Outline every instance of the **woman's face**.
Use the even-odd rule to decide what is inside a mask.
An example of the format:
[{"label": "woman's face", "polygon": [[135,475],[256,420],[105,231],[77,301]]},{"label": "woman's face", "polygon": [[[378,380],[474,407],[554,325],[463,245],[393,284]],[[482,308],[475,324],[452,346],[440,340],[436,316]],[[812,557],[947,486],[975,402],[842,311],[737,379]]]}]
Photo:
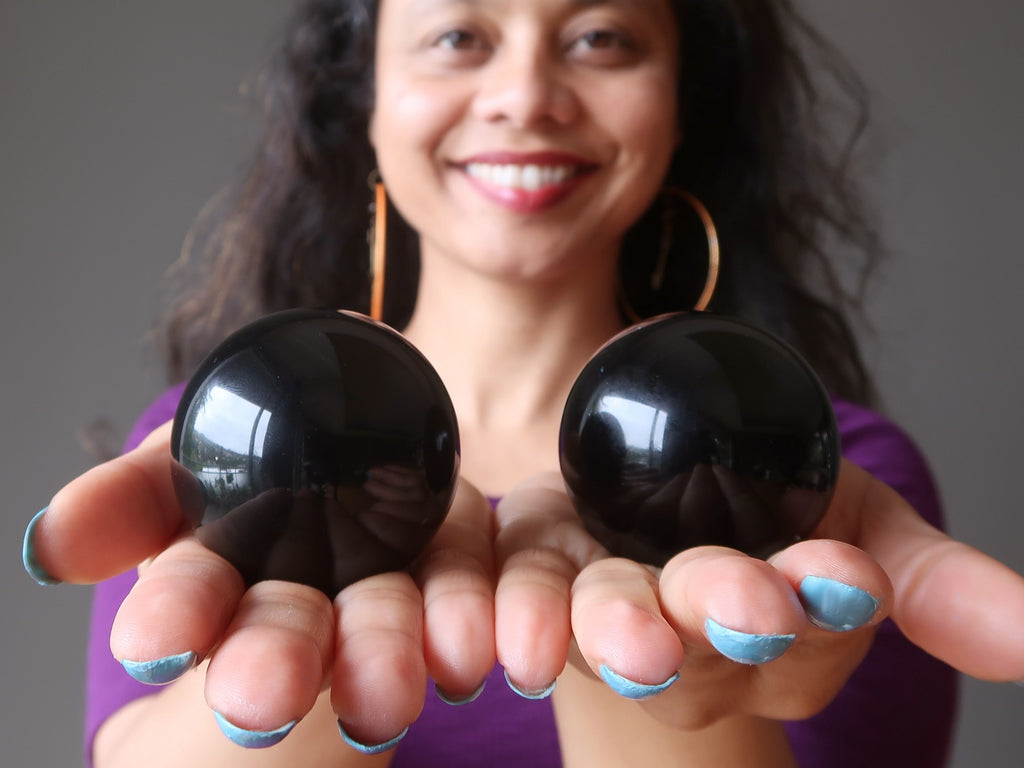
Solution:
[{"label": "woman's face", "polygon": [[678,140],[676,97],[678,44],[675,21],[667,0],[383,0],[379,16],[376,64],[376,106],[370,129],[380,171],[395,205],[420,235],[423,260],[441,257],[506,280],[562,277],[599,259],[615,259],[622,236],[656,196]]}]

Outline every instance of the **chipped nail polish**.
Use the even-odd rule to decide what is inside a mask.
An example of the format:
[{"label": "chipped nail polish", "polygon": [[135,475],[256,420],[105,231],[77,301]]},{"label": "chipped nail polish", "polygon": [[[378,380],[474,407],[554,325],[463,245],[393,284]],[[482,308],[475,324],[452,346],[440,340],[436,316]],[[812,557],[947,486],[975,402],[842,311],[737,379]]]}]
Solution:
[{"label": "chipped nail polish", "polygon": [[705,622],[705,631],[710,642],[722,655],[738,663],[754,665],[767,663],[781,656],[791,645],[795,639],[795,634],[754,634],[742,632],[725,627],[708,617]]},{"label": "chipped nail polish", "polygon": [[504,676],[509,688],[515,693],[521,697],[530,700],[540,700],[548,698],[552,693],[556,686],[556,681],[552,681],[547,687],[532,691],[527,690],[520,687],[513,682],[505,670]]},{"label": "chipped nail polish", "polygon": [[197,655],[191,651],[150,661],[143,661],[121,660],[121,665],[130,676],[139,682],[149,685],[164,685],[177,679],[186,672],[192,669],[197,664]]},{"label": "chipped nail polish", "polygon": [[215,711],[214,714],[218,725],[223,734],[231,741],[237,745],[249,749],[261,749],[273,746],[285,738],[298,722],[292,721],[277,729],[269,731],[259,731],[243,729],[227,720],[223,715]]},{"label": "chipped nail polish", "polygon": [[807,576],[801,581],[799,595],[809,620],[815,625],[828,630],[840,632],[853,630],[866,624],[878,610],[878,601],[867,592],[857,587],[823,577]]},{"label": "chipped nail polish", "polygon": [[675,673],[662,683],[656,684],[645,684],[634,681],[620,675],[612,670],[606,665],[601,665],[599,669],[600,675],[607,685],[616,693],[628,699],[639,700],[647,699],[664,691],[679,679],[679,674]]},{"label": "chipped nail polish", "polygon": [[447,694],[435,683],[435,692],[438,698],[443,702],[451,706],[464,706],[476,700],[482,693],[486,685],[486,679],[476,690],[467,696],[461,697],[451,696]]},{"label": "chipped nail polish", "polygon": [[42,566],[36,558],[34,539],[34,534],[39,522],[48,509],[48,506],[36,514],[27,526],[24,536],[22,550],[23,565],[27,573],[39,584],[43,586],[51,586],[63,583],[58,579],[52,577]]},{"label": "chipped nail polish", "polygon": [[359,742],[350,736],[345,730],[343,725],[339,719],[338,724],[338,729],[345,742],[351,747],[362,754],[371,755],[375,755],[389,750],[396,746],[405,736],[408,732],[408,726],[400,733],[395,737],[382,743],[370,745]]}]

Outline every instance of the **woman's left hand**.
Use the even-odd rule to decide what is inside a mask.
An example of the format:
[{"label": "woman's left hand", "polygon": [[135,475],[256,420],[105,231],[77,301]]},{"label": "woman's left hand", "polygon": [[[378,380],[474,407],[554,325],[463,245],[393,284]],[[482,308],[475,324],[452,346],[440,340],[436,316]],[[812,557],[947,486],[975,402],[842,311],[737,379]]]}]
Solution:
[{"label": "woman's left hand", "polygon": [[832,700],[870,647],[874,628],[889,614],[912,642],[970,676],[999,681],[1024,680],[1024,579],[1009,568],[931,527],[896,492],[853,464],[845,462],[832,504],[812,538],[789,547],[765,562],[724,547],[695,547],[676,556],[659,571],[609,554],[583,528],[557,474],[534,477],[507,495],[497,509],[496,557],[499,576],[495,603],[497,656],[513,683],[526,692],[546,689],[570,658],[624,697],[638,699],[653,718],[678,728],[696,729],[737,714],[787,720],[809,717]]}]

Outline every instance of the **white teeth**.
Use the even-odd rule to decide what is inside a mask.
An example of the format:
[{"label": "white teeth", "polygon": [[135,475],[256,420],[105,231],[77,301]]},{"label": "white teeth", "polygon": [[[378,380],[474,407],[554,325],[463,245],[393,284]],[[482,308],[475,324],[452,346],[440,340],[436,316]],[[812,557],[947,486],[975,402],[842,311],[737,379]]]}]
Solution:
[{"label": "white teeth", "polygon": [[465,171],[471,176],[492,185],[529,191],[534,191],[544,187],[561,183],[572,177],[577,169],[573,166],[555,166],[500,164],[468,163]]},{"label": "white teeth", "polygon": [[521,185],[527,190],[537,190],[541,185],[541,167],[534,165],[528,165],[523,168],[521,174]]}]

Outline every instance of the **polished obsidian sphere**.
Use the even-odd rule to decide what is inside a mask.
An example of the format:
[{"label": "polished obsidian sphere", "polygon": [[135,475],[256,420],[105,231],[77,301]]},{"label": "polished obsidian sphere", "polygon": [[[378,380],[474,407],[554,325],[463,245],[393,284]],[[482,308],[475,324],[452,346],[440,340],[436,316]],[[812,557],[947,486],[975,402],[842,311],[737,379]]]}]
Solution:
[{"label": "polished obsidian sphere", "polygon": [[698,545],[723,545],[763,557],[809,535],[825,512],[836,483],[840,460],[838,431],[829,396],[808,363],[784,341],[739,320],[705,313],[684,313],[658,317],[621,333],[598,351],[579,376],[566,403],[560,432],[560,462],[569,493],[589,532],[614,554],[659,566],[679,552]]},{"label": "polished obsidian sphere", "polygon": [[176,490],[201,542],[233,563],[248,583],[278,579],[310,584],[331,596],[362,577],[407,567],[425,547],[447,514],[458,477],[459,439],[455,412],[441,380],[425,358],[395,331],[360,315],[326,310],[294,310],[270,315],[229,336],[202,364],[186,388],[175,419],[172,437]]}]

